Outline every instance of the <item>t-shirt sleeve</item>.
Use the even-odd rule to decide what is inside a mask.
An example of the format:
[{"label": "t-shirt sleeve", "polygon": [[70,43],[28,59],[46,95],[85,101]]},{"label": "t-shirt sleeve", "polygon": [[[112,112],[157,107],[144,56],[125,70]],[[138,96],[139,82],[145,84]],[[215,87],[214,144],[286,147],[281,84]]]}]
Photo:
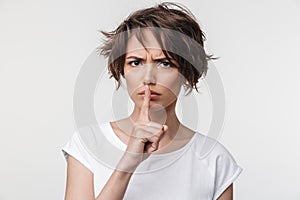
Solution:
[{"label": "t-shirt sleeve", "polygon": [[243,169],[238,165],[233,157],[230,153],[222,144],[218,143],[217,144],[217,149],[218,155],[216,156],[215,171],[215,183],[214,196],[213,200],[215,200],[226,190],[228,186],[236,180],[242,171]]},{"label": "t-shirt sleeve", "polygon": [[76,131],[75,131],[71,139],[65,144],[61,150],[66,161],[67,161],[69,154],[81,163],[92,172],[93,172],[93,170],[89,161],[88,157],[88,153],[83,145],[78,132]]}]

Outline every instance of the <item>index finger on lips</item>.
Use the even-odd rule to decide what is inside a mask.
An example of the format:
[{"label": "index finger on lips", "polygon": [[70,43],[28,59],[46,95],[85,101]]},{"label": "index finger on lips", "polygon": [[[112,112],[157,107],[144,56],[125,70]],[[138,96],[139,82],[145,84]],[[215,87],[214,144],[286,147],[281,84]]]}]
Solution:
[{"label": "index finger on lips", "polygon": [[145,93],[143,101],[141,108],[140,115],[140,120],[147,122],[149,122],[150,121],[149,112],[150,103],[151,93],[150,89],[148,85],[145,85]]}]

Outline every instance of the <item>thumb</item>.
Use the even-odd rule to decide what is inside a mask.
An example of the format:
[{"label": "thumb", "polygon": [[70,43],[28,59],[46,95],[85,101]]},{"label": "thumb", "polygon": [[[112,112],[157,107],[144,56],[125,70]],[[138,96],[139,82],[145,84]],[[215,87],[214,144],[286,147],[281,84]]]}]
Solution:
[{"label": "thumb", "polygon": [[157,142],[153,142],[151,146],[151,152],[152,152],[156,151],[158,146]]},{"label": "thumb", "polygon": [[[154,141],[156,142],[152,142],[150,149],[152,149],[149,151],[153,152],[157,150],[159,141]],[[167,125],[163,125],[162,130],[162,135],[164,133],[168,130],[168,126]]]},{"label": "thumb", "polygon": [[168,126],[167,125],[163,125],[163,132],[166,132],[168,130]]}]

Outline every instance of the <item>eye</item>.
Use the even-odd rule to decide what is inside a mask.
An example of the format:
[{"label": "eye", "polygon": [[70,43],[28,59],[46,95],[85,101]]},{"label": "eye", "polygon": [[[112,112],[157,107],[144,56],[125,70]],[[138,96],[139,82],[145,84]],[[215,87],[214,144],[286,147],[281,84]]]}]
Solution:
[{"label": "eye", "polygon": [[134,67],[141,65],[141,62],[137,60],[133,60],[135,61],[130,61],[129,64]]},{"label": "eye", "polygon": [[159,66],[165,68],[171,67],[171,63],[169,62],[165,62],[167,61],[159,63]]}]

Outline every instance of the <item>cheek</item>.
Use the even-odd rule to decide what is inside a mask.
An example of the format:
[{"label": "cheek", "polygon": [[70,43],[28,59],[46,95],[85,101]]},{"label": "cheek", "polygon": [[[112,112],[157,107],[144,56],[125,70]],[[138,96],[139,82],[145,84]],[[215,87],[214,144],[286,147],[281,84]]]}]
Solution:
[{"label": "cheek", "polygon": [[161,76],[158,81],[158,85],[159,84],[168,89],[168,91],[172,93],[177,96],[178,96],[179,93],[184,79],[182,78],[184,78],[180,73],[172,72],[174,73],[170,73],[164,77],[165,76]]},{"label": "cheek", "polygon": [[132,96],[132,94],[138,92],[137,90],[141,87],[141,82],[140,77],[135,75],[131,73],[127,73],[126,75],[125,73],[125,78],[127,90],[129,95]]}]

